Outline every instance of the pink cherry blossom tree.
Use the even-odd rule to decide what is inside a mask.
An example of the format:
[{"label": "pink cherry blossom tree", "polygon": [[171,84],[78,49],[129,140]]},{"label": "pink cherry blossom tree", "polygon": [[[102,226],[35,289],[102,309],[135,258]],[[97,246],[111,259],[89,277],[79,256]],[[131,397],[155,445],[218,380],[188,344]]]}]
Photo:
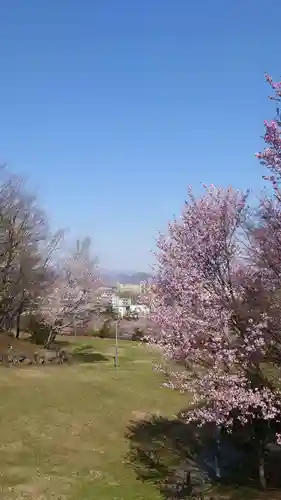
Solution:
[{"label": "pink cherry blossom tree", "polygon": [[[271,287],[281,288],[281,184],[281,140],[280,117],[279,108],[277,108],[277,116],[273,121],[264,121],[265,129],[264,140],[266,144],[264,150],[256,155],[262,164],[267,168],[268,172],[263,178],[269,182],[273,189],[270,193],[261,200],[259,212],[259,229],[255,235],[255,248],[259,257],[259,262],[260,266],[263,270],[263,274],[267,277]],[[274,100],[278,103],[281,99],[281,83],[273,81],[272,77],[266,74],[266,79],[275,94],[269,98]]]},{"label": "pink cherry blossom tree", "polygon": [[161,334],[156,340],[167,357],[184,364],[186,370],[171,374],[170,386],[179,388],[193,394],[194,406],[187,418],[202,423],[211,422],[231,428],[236,419],[243,423],[257,416],[266,420],[274,419],[279,411],[279,403],[276,396],[263,382],[261,366],[267,351],[266,335],[267,317],[263,312],[244,315],[247,298],[245,283],[254,283],[255,270],[247,269],[246,247],[243,242],[247,212],[247,196],[231,189],[223,190],[210,187],[201,199],[196,200],[190,191],[190,201],[186,203],[180,220],[169,224],[168,237],[161,236],[158,241],[158,273],[151,290],[150,298],[153,318],[160,327]]},{"label": "pink cherry blossom tree", "polygon": [[258,218],[258,226],[255,231],[252,231],[252,256],[260,272],[263,288],[267,291],[268,303],[269,329],[271,341],[271,346],[270,353],[275,366],[281,369],[281,340],[280,333],[281,311],[281,128],[280,115],[278,104],[281,99],[281,82],[274,82],[271,76],[266,75],[266,79],[270,86],[274,94],[269,98],[277,103],[276,117],[273,121],[264,121],[265,129],[264,139],[266,146],[262,152],[257,153],[257,157],[268,172],[264,177],[268,184],[272,189],[264,196],[260,203]]},{"label": "pink cherry blossom tree", "polygon": [[[280,182],[281,184],[281,145],[280,114],[278,106],[277,108],[277,115],[275,119],[270,121],[265,120],[264,122],[265,130],[264,139],[266,146],[264,150],[256,155],[261,162],[268,170],[268,175],[263,177],[264,179],[270,181],[273,187],[276,198],[280,203],[281,199]],[[270,85],[274,93],[270,98],[278,103],[281,99],[281,82],[274,82],[270,75],[266,74],[265,76],[267,81]]]},{"label": "pink cherry blossom tree", "polygon": [[40,313],[45,323],[49,329],[49,335],[45,347],[49,347],[54,340],[57,334],[66,332],[75,325],[80,328],[82,327],[86,328],[93,317],[97,312],[97,298],[99,289],[101,285],[96,259],[92,259],[90,255],[90,240],[86,238],[69,257],[60,259],[54,279],[49,288],[49,292],[41,300],[40,309]]},{"label": "pink cherry blossom tree", "polygon": [[257,155],[271,171],[270,179],[274,195],[262,198],[258,211],[252,216],[247,205],[247,195],[230,188],[226,190],[205,186],[205,194],[200,198],[196,199],[189,188],[189,198],[186,202],[180,219],[169,224],[167,235],[161,235],[158,240],[156,277],[149,291],[149,298],[153,319],[159,328],[157,336],[152,339],[160,346],[166,357],[181,364],[184,369],[170,371],[169,386],[193,395],[193,405],[186,415],[187,421],[195,421],[200,425],[211,422],[230,431],[238,425],[251,425],[255,432],[261,484],[265,486],[263,461],[266,439],[270,431],[280,426],[281,404],[281,391],[268,379],[264,366],[280,364],[281,356],[279,328],[281,318],[279,297],[281,269],[280,249],[281,227],[279,183],[281,179],[280,168],[279,124],[273,125],[266,124],[267,132],[265,139],[272,147]]},{"label": "pink cherry blossom tree", "polygon": [[[156,341],[163,351],[166,357],[181,364],[184,369],[170,371],[169,386],[184,391],[193,396],[193,405],[185,416],[186,420],[196,422],[200,425],[210,422],[231,431],[236,424],[243,425],[258,421],[259,436],[265,436],[265,429],[273,425],[279,417],[281,409],[279,391],[273,388],[266,379],[262,367],[267,358],[272,339],[268,335],[268,319],[265,308],[252,306],[250,300],[253,294],[259,292],[261,286],[257,267],[249,262],[247,221],[248,215],[247,196],[230,188],[225,190],[210,186],[199,200],[189,190],[189,200],[185,204],[181,218],[170,224],[167,236],[161,236],[158,240],[158,268],[155,280],[150,290],[150,302],[153,318],[160,328]],[[262,464],[265,442],[263,437],[259,447],[261,482],[265,487],[264,474]]]}]

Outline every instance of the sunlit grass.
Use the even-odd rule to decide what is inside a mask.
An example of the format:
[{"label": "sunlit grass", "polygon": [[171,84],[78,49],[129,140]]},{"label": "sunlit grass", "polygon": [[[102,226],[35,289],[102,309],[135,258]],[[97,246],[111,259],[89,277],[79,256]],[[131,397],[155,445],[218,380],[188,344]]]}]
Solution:
[{"label": "sunlit grass", "polygon": [[113,357],[115,353],[114,340],[82,339],[77,342],[73,339],[72,349],[77,357],[71,365],[58,366],[11,368],[1,368],[0,387],[0,484],[1,498],[5,500],[20,499],[58,499],[62,500],[111,499],[129,500],[140,499],[152,500],[161,499],[156,485],[138,482],[134,472],[125,459],[129,444],[124,437],[129,421],[140,419],[149,413],[169,415],[178,411],[183,404],[184,397],[172,391],[161,388],[161,375],[152,371],[152,361],[158,354],[143,346],[130,342],[120,342],[118,369],[114,368]]}]

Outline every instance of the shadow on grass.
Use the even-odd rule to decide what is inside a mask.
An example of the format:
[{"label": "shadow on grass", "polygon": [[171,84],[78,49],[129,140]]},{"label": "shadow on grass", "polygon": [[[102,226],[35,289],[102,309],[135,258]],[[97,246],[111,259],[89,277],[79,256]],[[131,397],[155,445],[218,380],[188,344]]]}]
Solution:
[{"label": "shadow on grass", "polygon": [[109,358],[98,352],[73,352],[71,358],[74,362],[83,363],[90,363],[101,362],[105,362],[109,360]]},{"label": "shadow on grass", "polygon": [[[170,420],[153,416],[150,420],[145,420],[131,423],[125,436],[130,441],[130,451],[126,459],[140,480],[152,482],[158,486],[163,498],[167,500],[195,498],[214,499],[243,500],[252,499],[259,500],[267,498],[269,500],[281,499],[280,486],[280,476],[278,485],[271,482],[269,486],[275,486],[274,492],[268,490],[265,494],[259,490],[255,465],[256,461],[248,449],[237,447],[231,438],[225,435],[221,440],[219,460],[221,480],[217,478],[218,468],[218,454],[215,442],[215,429],[212,425],[199,428],[194,425],[188,424],[179,419]],[[276,468],[280,471],[280,457],[279,464],[274,460]]]},{"label": "shadow on grass", "polygon": [[56,339],[50,347],[55,350],[58,349],[66,348],[67,347],[71,347],[72,345],[72,343],[70,341],[66,340],[58,340]]}]

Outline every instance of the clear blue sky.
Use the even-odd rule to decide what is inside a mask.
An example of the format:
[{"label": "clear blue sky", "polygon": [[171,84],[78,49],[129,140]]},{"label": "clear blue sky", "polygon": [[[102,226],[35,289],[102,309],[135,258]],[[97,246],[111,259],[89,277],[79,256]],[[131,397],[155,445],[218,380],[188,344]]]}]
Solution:
[{"label": "clear blue sky", "polygon": [[278,78],[281,72],[281,64],[279,60],[281,0],[36,0],[2,0],[0,14],[1,85],[0,100],[1,119],[0,160],[6,162],[15,170],[28,176],[50,214],[53,226],[71,228],[71,236],[87,234],[92,236],[104,268],[146,270],[151,260],[150,251],[154,246],[154,236],[181,207],[184,201],[188,183],[200,190],[200,182],[259,188],[262,171],[253,155],[261,146],[260,137],[263,131],[263,119],[274,116],[274,107],[266,98],[269,91],[262,78],[265,70]]}]

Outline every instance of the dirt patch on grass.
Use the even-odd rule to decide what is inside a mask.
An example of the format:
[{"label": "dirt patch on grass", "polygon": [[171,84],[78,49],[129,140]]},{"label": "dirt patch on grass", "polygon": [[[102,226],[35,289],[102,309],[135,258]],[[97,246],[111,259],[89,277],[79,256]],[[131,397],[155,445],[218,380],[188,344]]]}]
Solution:
[{"label": "dirt patch on grass", "polygon": [[[32,499],[37,500],[45,500],[47,493],[48,498],[55,495],[55,498],[59,498],[61,500],[67,500],[69,497],[68,492],[72,485],[74,481],[70,478],[58,477],[54,479],[54,478],[48,475],[33,477],[31,480],[25,483],[19,484],[12,488],[13,492],[17,494],[16,498]],[[18,495],[22,495],[19,497]]]},{"label": "dirt patch on grass", "polygon": [[132,414],[135,420],[147,420],[151,418],[152,416],[156,417],[161,415],[161,411],[157,410],[146,412],[136,410],[132,411]]},{"label": "dirt patch on grass", "polygon": [[143,420],[148,417],[148,413],[146,412],[135,410],[133,411],[132,412],[132,416],[137,420]]},{"label": "dirt patch on grass", "polygon": [[15,372],[16,376],[23,378],[43,378],[49,376],[46,372],[41,369],[37,367],[33,367],[35,368],[25,368]]}]

